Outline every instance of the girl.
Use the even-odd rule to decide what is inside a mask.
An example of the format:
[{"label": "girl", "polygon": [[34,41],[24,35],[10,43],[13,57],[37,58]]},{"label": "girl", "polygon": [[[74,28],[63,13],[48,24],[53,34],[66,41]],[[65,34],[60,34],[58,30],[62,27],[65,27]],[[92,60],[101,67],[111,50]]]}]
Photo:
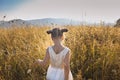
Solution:
[{"label": "girl", "polygon": [[34,65],[38,64],[42,66],[44,66],[48,63],[50,62],[47,72],[47,74],[46,79],[49,80],[73,80],[73,78],[70,68],[70,59],[71,53],[70,55],[70,50],[69,48],[65,46],[61,43],[63,39],[63,33],[69,31],[66,29],[55,28],[46,32],[49,34],[51,34],[51,37],[54,43],[54,45],[48,47],[46,51],[46,54],[44,60],[42,60],[38,59],[35,63]]}]

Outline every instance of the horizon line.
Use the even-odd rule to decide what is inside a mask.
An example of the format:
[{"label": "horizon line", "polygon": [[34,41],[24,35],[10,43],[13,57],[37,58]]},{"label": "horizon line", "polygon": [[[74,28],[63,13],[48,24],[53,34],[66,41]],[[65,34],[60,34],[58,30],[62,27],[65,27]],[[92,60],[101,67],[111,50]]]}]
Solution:
[{"label": "horizon line", "polygon": [[100,22],[107,23],[116,23],[117,20],[113,22],[108,22],[110,21],[106,22],[105,20],[97,20],[96,22],[94,21],[90,21],[92,22],[88,21],[87,22],[87,18],[86,20],[82,20],[81,18],[81,20],[68,18],[64,18],[60,17],[62,18],[58,17],[50,17],[38,18],[27,19],[21,18],[8,19],[6,20],[6,18],[4,18],[6,16],[3,16],[3,19],[0,20],[0,21],[8,21],[20,19],[21,20],[33,20],[46,19],[63,19],[76,21],[80,22],[93,23],[102,23]]}]

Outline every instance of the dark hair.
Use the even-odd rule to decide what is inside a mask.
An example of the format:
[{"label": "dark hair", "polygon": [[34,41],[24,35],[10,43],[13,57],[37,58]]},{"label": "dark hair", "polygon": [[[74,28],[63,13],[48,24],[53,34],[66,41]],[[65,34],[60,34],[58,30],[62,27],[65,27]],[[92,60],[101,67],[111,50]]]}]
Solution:
[{"label": "dark hair", "polygon": [[49,34],[51,34],[52,37],[59,37],[63,36],[63,32],[68,32],[68,29],[65,29],[55,28],[46,32]]}]

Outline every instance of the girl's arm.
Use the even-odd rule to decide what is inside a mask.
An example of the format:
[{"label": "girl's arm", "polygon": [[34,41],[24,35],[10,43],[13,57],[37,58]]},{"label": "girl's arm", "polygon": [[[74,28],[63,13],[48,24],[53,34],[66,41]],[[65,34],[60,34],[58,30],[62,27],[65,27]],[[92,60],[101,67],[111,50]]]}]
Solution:
[{"label": "girl's arm", "polygon": [[71,57],[70,52],[68,52],[65,57],[64,62],[64,70],[65,80],[68,80],[69,76],[70,66],[70,55]]},{"label": "girl's arm", "polygon": [[50,57],[48,49],[47,48],[46,53],[44,60],[41,60],[39,59],[34,62],[30,68],[30,69],[27,70],[28,75],[30,73],[31,73],[33,67],[36,67],[38,64],[42,66],[48,65],[47,64],[49,61]]},{"label": "girl's arm", "polygon": [[36,62],[38,62],[36,63],[42,66],[46,66],[48,64],[50,57],[48,49],[46,50],[46,54],[43,60],[38,59]]}]

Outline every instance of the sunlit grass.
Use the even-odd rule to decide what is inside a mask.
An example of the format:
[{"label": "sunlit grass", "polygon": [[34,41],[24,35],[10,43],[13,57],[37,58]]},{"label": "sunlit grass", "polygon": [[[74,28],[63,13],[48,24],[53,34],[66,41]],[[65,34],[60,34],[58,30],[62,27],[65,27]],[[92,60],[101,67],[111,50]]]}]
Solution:
[{"label": "sunlit grass", "polygon": [[[72,56],[71,59],[71,70],[75,79],[76,80],[80,80],[81,78],[82,77],[87,79],[96,80],[119,80],[120,78],[120,28],[108,27],[98,27],[74,26],[68,26],[66,27],[69,29],[69,33],[65,33],[66,37],[64,43],[67,46],[71,49]],[[47,47],[52,44],[52,40],[50,39],[50,35],[46,35],[46,31],[50,29],[50,27],[13,27],[8,29],[4,28],[5,29],[1,28],[0,31],[0,80],[45,80],[45,78],[47,67],[45,69],[40,67],[40,66],[33,68],[33,69],[32,73],[28,74],[27,75],[27,71],[34,61],[36,59],[40,58],[44,59],[45,52]]]}]

